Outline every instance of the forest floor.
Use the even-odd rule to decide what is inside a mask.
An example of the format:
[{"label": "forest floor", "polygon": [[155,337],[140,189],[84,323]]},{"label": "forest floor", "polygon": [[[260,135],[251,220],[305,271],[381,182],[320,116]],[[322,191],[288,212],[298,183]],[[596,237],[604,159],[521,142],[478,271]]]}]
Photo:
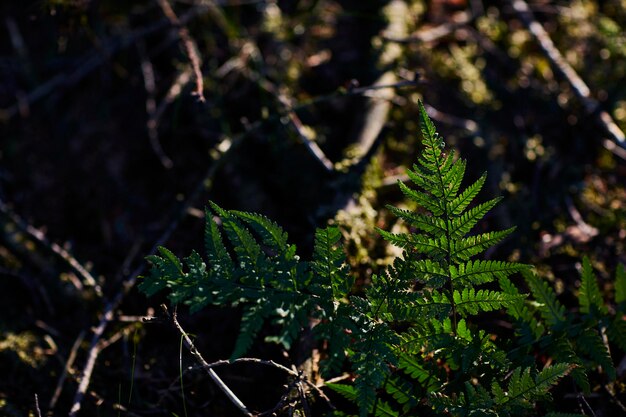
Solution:
[{"label": "forest floor", "polygon": [[[46,415],[241,415],[204,372],[182,370],[194,363],[175,328],[163,323],[145,323],[143,317],[159,315],[165,297],[146,298],[135,286],[150,266],[145,259],[162,244],[181,257],[202,246],[205,207],[210,199],[225,208],[263,213],[285,228],[303,259],[311,256],[314,230],[331,222],[341,227],[353,272],[361,285],[395,255],[374,231],[398,226],[384,205],[403,202],[397,185],[420,152],[417,100],[422,100],[447,144],[468,160],[467,179],[489,173],[483,197],[503,195],[505,200],[486,220],[490,230],[518,226],[514,235],[486,256],[533,264],[542,275],[554,283],[565,306],[573,309],[582,255],[589,256],[607,292],[617,264],[626,264],[626,7],[623,0],[594,1],[360,0],[164,0],[112,1],[4,1],[0,7],[0,368],[0,414],[11,416]],[[239,329],[238,311],[214,307],[190,316],[181,306],[178,317],[208,362],[229,358]],[[272,410],[283,392],[284,376],[246,363],[219,370],[224,381],[254,410]],[[260,339],[248,355],[290,365],[289,353]],[[592,404],[599,416],[611,407],[599,398]],[[626,382],[626,367],[621,366],[618,379]]]}]

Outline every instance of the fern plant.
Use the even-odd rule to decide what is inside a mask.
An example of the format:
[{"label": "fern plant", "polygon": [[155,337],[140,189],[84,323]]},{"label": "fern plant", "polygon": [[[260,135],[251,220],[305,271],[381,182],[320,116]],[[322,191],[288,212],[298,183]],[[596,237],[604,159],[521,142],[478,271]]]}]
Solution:
[{"label": "fern plant", "polygon": [[[322,368],[324,376],[331,376],[350,366],[355,376],[354,384],[328,384],[330,388],[357,404],[360,415],[390,416],[422,413],[442,415],[512,415],[533,414],[535,401],[548,397],[548,390],[577,363],[568,356],[559,357],[555,365],[538,370],[528,355],[511,355],[494,341],[491,334],[478,325],[477,315],[506,308],[516,319],[526,319],[536,340],[541,337],[532,326],[534,320],[523,296],[507,277],[518,272],[528,273],[527,265],[476,258],[482,253],[508,236],[514,229],[472,234],[473,227],[498,203],[499,198],[472,205],[485,182],[485,174],[462,190],[466,163],[451,152],[443,153],[444,144],[420,102],[420,116],[423,152],[408,174],[415,188],[399,183],[400,190],[420,207],[416,212],[388,206],[390,210],[410,227],[410,233],[395,234],[379,229],[383,238],[403,249],[403,254],[381,273],[371,276],[371,284],[363,291],[352,293],[353,282],[346,263],[338,229],[331,227],[316,231],[313,258],[309,261],[300,260],[283,229],[265,217],[255,214],[224,210],[212,202],[207,210],[205,236],[206,262],[196,251],[182,261],[165,248],[159,248],[159,255],[150,257],[153,268],[140,287],[148,296],[167,289],[171,302],[187,304],[193,313],[208,305],[239,306],[242,310],[240,332],[231,358],[239,357],[247,351],[267,321],[276,332],[265,340],[279,343],[288,350],[312,317],[319,323],[312,330],[317,339],[328,341]],[[601,313],[595,289],[589,286],[585,287],[586,310]],[[614,332],[623,331],[621,323]]]},{"label": "fern plant", "polygon": [[[567,311],[559,301],[552,287],[531,271],[523,273],[527,285],[531,291],[533,302],[517,302],[508,308],[509,314],[513,317],[518,337],[516,346],[511,349],[510,356],[519,362],[528,361],[539,352],[560,361],[576,364],[570,374],[578,386],[586,395],[592,391],[588,372],[595,372],[600,379],[601,384],[610,387],[616,378],[616,370],[611,355],[610,344],[626,352],[626,321],[622,320],[626,312],[626,273],[623,265],[619,265],[616,271],[614,285],[614,295],[612,304],[603,296],[589,258],[584,257],[582,261],[581,276],[581,285],[577,297],[579,305],[578,311]],[[517,288],[505,278],[501,283],[504,292],[513,295],[519,294]]]}]

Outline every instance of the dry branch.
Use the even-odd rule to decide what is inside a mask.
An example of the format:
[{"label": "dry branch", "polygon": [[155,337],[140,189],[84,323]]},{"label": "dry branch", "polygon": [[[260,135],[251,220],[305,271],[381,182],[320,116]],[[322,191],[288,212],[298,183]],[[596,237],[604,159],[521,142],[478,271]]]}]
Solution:
[{"label": "dry branch", "polygon": [[164,168],[169,169],[173,168],[173,162],[163,149],[159,140],[158,125],[156,122],[156,114],[157,110],[156,99],[156,89],[155,76],[153,66],[146,52],[143,40],[139,40],[137,44],[139,55],[141,62],[141,69],[144,82],[144,87],[146,91],[146,105],[147,119],[146,126],[151,147],[159,159]]},{"label": "dry branch", "polygon": [[[317,386],[306,379],[303,374],[271,360],[264,360],[256,358],[240,358],[232,360],[221,360],[210,363],[208,363],[197,349],[185,330],[181,326],[177,319],[176,310],[170,315],[166,306],[162,305],[163,310],[168,319],[170,319],[183,338],[185,346],[194,357],[202,368],[207,372],[212,379],[235,406],[243,413],[249,416],[253,415],[215,372],[212,368],[240,363],[252,363],[272,367],[282,371],[295,378],[296,378],[296,385],[301,389],[301,383],[306,384],[325,400],[329,406],[334,409],[329,399]],[[147,317],[145,321],[153,321],[151,317]],[[306,400],[302,403],[306,410]]]},{"label": "dry branch", "polygon": [[103,294],[97,281],[90,272],[65,249],[56,243],[49,241],[43,232],[28,223],[15,213],[0,199],[0,213],[6,217],[11,222],[22,232],[31,238],[41,246],[54,254],[66,263],[82,280],[85,285],[94,288],[95,292],[100,296]]},{"label": "dry branch", "polygon": [[[198,362],[199,362],[219,388],[240,411],[247,416],[254,416],[243,403],[221,379],[207,362],[196,348],[192,341],[177,320],[177,314],[175,310],[171,316],[172,322],[181,334],[183,338],[185,345]],[[165,305],[161,305],[164,311],[169,317],[168,311]]]},{"label": "dry branch", "polygon": [[[58,88],[66,88],[75,85],[107,61],[116,53],[133,45],[139,40],[167,28],[173,24],[167,18],[131,32],[128,36],[120,37],[115,37],[102,41],[102,47],[95,51],[86,53],[80,61],[82,62],[75,70],[57,75],[16,100],[15,104],[7,108],[0,109],[0,122],[7,122],[16,115],[20,113],[21,109],[26,109],[50,94]],[[179,25],[184,25],[195,18],[212,10],[209,6],[200,5],[191,9],[179,18]]]},{"label": "dry branch", "polygon": [[194,93],[200,102],[205,102],[203,79],[201,69],[201,60],[196,43],[191,36],[187,28],[178,17],[167,0],[157,0],[160,7],[167,18],[174,26],[178,27],[178,33],[192,66],[195,78],[196,86]]},{"label": "dry branch", "polygon": [[565,59],[555,45],[547,32],[539,22],[535,18],[527,3],[523,0],[511,0],[513,8],[518,14],[520,18],[556,70],[565,78],[581,101],[586,110],[590,114],[594,114],[610,136],[615,141],[622,147],[626,147],[626,137],[624,133],[617,125],[609,114],[605,111],[601,109],[598,101],[592,97],[591,92],[588,86]]},{"label": "dry branch", "polygon": [[[108,325],[114,318],[114,313],[130,290],[134,287],[140,274],[144,272],[145,264],[141,263],[122,283],[121,287],[114,297],[105,304],[102,315],[98,324],[92,331],[92,336],[85,364],[81,373],[80,382],[75,394],[69,417],[75,417],[81,408],[82,401],[89,385],[95,364],[101,350],[100,341]],[[202,192],[211,186],[213,178],[224,163],[229,154],[242,142],[249,132],[245,132],[233,140],[225,139],[215,150],[215,160],[210,166],[207,172],[202,178],[195,189],[183,203],[176,208],[169,225],[152,247],[148,254],[155,254],[159,246],[163,246],[176,229],[178,225],[187,214],[189,209]]]}]

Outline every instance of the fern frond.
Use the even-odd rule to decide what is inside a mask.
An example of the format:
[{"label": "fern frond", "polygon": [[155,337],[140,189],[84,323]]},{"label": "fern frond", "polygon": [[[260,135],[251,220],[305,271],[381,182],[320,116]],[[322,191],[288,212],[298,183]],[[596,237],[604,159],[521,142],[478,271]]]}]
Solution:
[{"label": "fern frond", "polygon": [[152,263],[153,267],[150,274],[139,284],[139,289],[149,296],[151,296],[164,289],[169,287],[183,276],[182,264],[178,258],[170,251],[163,247],[158,247],[158,251],[161,256],[153,255],[147,257],[147,260]]},{"label": "fern frond", "polygon": [[620,316],[616,316],[612,321],[610,325],[607,330],[607,334],[610,340],[618,346],[624,351],[626,351],[626,321]]},{"label": "fern frond", "polygon": [[260,299],[257,304],[250,306],[242,316],[240,327],[240,331],[235,343],[235,347],[230,359],[231,360],[237,359],[247,352],[261,329],[268,312],[267,300]]},{"label": "fern frond", "polygon": [[228,278],[232,277],[233,266],[233,262],[223,242],[221,233],[218,226],[213,218],[213,214],[207,207],[205,210],[205,247],[206,255],[212,270],[221,278]]},{"label": "fern frond", "polygon": [[511,275],[528,269],[530,266],[523,264],[499,261],[470,260],[457,266],[450,265],[449,270],[449,274],[455,285],[474,286],[490,282],[496,279],[506,278]]},{"label": "fern frond", "polygon": [[425,233],[431,234],[435,238],[442,236],[446,233],[446,224],[440,219],[433,216],[428,216],[400,209],[387,204],[386,208],[397,217],[401,219],[411,226]]},{"label": "fern frond", "polygon": [[456,262],[464,262],[468,260],[472,257],[494,246],[502,241],[517,228],[513,227],[500,231],[483,233],[475,236],[470,236],[454,242],[451,252],[451,255]]},{"label": "fern frond", "polygon": [[408,199],[413,201],[417,203],[417,204],[430,212],[435,216],[440,216],[444,213],[445,207],[443,200],[439,200],[432,197],[422,192],[413,190],[400,181],[398,181],[398,185],[401,191]]},{"label": "fern frond", "polygon": [[465,209],[473,200],[478,194],[481,190],[485,182],[486,178],[486,174],[483,174],[481,177],[468,187],[451,201],[448,205],[448,209],[450,214],[459,216]]},{"label": "fern frond", "polygon": [[554,290],[543,280],[534,273],[529,271],[523,271],[522,274],[537,303],[537,307],[543,319],[549,324],[551,328],[554,328],[565,323],[565,308],[557,299]]},{"label": "fern frond", "polygon": [[483,311],[492,311],[510,305],[523,297],[495,291],[485,290],[479,290],[477,291],[473,288],[466,288],[461,291],[455,290],[453,295],[454,302],[458,311],[461,316],[468,314],[475,315]]},{"label": "fern frond", "polygon": [[597,280],[590,262],[589,258],[585,256],[582,263],[583,265],[582,269],[581,284],[578,297],[581,311],[583,314],[598,313],[607,313],[606,307],[603,304],[603,298],[598,285]]},{"label": "fern frond", "polygon": [[572,365],[572,370],[570,371],[570,375],[578,387],[580,387],[584,393],[590,393],[590,383],[582,360],[579,354],[575,350],[573,345],[569,338],[563,336],[559,336],[554,339],[552,337],[545,341],[547,352],[550,353],[555,360],[561,363],[568,363]]},{"label": "fern frond", "polygon": [[480,204],[464,213],[459,217],[449,220],[448,232],[452,236],[460,238],[466,235],[475,226],[478,221],[482,220],[487,213],[499,202],[503,199],[499,197]]},{"label": "fern frond", "polygon": [[231,211],[231,213],[243,220],[247,223],[261,236],[263,243],[276,252],[282,252],[288,245],[288,235],[280,226],[271,220],[264,216],[254,213],[238,211]]},{"label": "fern frond", "polygon": [[371,324],[371,329],[366,329],[354,344],[354,352],[351,358],[353,363],[353,368],[358,376],[355,381],[355,385],[358,395],[357,402],[361,416],[366,416],[368,411],[372,409],[376,400],[376,390],[382,386],[385,380],[390,373],[389,364],[397,365],[397,358],[391,347],[398,340],[396,334],[384,323]]},{"label": "fern frond", "polygon": [[[414,388],[412,384],[404,379],[397,376],[393,376],[388,379],[384,387],[385,391],[394,398],[394,399],[402,408],[403,413],[406,414],[412,408],[416,406],[418,402],[414,392]],[[399,365],[401,368],[401,363],[399,360]]]},{"label": "fern frond", "polygon": [[317,276],[316,282],[323,286],[325,285],[332,290],[329,295],[332,300],[338,300],[346,297],[352,287],[353,282],[353,278],[348,274],[344,251],[340,243],[341,237],[341,233],[337,227],[328,227],[323,229],[318,229],[315,234],[315,238],[313,260],[310,264],[310,267]]},{"label": "fern frond", "polygon": [[411,270],[414,274],[412,278],[417,280],[418,282],[423,283],[434,289],[438,289],[444,285],[449,281],[450,277],[449,273],[444,268],[441,263],[430,259],[422,259],[411,263],[410,262]]},{"label": "fern frond", "polygon": [[608,349],[597,330],[593,329],[587,329],[581,333],[578,338],[577,343],[578,348],[583,352],[589,355],[594,361],[596,363],[601,366],[606,373],[610,380],[615,380],[616,376],[616,371]]},{"label": "fern frond", "polygon": [[440,239],[433,239],[429,238],[424,235],[403,234],[396,234],[382,230],[377,228],[378,233],[387,241],[398,247],[408,250],[412,250],[425,255],[431,256],[436,259],[445,257],[446,251],[444,242]]},{"label": "fern frond", "polygon": [[507,392],[503,391],[497,382],[494,382],[492,386],[492,392],[495,402],[498,407],[506,406],[509,407],[513,406],[527,408],[531,408],[536,400],[542,397],[546,397],[550,388],[558,382],[558,380],[566,375],[570,372],[571,368],[570,364],[557,364],[545,368],[534,377],[531,374],[531,368],[516,368],[513,372],[508,383]]}]

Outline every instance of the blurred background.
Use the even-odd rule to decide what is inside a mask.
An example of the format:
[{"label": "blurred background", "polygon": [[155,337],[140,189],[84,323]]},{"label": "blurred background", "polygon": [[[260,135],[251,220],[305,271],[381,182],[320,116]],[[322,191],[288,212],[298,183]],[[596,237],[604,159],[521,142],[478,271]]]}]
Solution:
[{"label": "blurred background", "polygon": [[[366,285],[369,276],[399,254],[376,235],[375,226],[394,231],[404,227],[385,210],[385,203],[411,208],[396,187],[421,150],[417,106],[421,99],[447,144],[468,162],[467,183],[488,172],[487,183],[479,199],[502,195],[505,201],[482,223],[485,230],[518,226],[514,235],[486,256],[530,263],[555,284],[565,304],[574,302],[581,256],[589,255],[607,291],[617,263],[625,263],[626,217],[626,1],[338,0],[141,0],[125,2],[101,0],[7,0],[0,5],[0,365],[0,413],[7,416],[64,415],[79,406],[82,415],[238,415],[236,410],[201,371],[180,373],[180,336],[165,325],[141,323],[165,299],[146,299],[134,286],[148,265],[144,258],[162,244],[181,257],[202,246],[204,207],[210,199],[224,208],[260,212],[283,226],[305,260],[311,253],[314,229],[333,222],[341,227],[357,285]],[[238,330],[238,311],[214,308],[192,316],[181,310],[181,319],[208,360],[229,358]],[[222,371],[223,378],[257,411],[271,409],[282,395],[282,376],[243,366]],[[289,362],[288,353],[260,341],[249,355]]]}]

